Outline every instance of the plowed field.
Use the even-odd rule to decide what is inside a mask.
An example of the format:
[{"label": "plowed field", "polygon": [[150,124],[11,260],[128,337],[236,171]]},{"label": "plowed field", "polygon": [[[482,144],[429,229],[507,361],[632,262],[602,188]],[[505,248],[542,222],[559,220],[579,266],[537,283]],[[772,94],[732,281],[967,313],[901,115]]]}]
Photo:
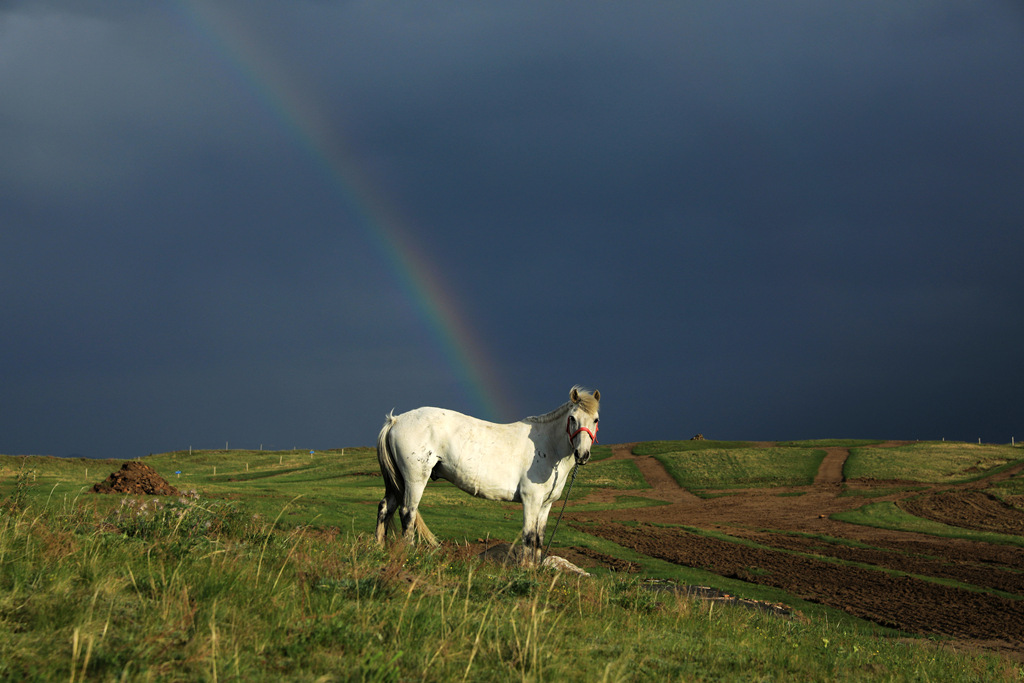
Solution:
[{"label": "plowed field", "polygon": [[[575,513],[571,502],[565,517],[580,530],[606,538],[645,555],[784,590],[803,599],[828,605],[880,624],[915,633],[947,637],[971,644],[1024,654],[1024,549],[1018,545],[965,540],[844,523],[830,517],[836,513],[860,507],[869,502],[892,502],[909,514],[960,528],[1024,536],[1024,510],[1003,503],[983,490],[991,484],[1021,473],[1021,464],[970,484],[932,486],[909,491],[906,482],[842,480],[842,465],[849,452],[841,448],[829,448],[813,485],[801,488],[730,490],[720,497],[703,499],[679,487],[656,459],[633,455],[629,444],[615,447],[613,458],[633,460],[653,488],[624,493],[667,501],[665,506]],[[674,524],[717,533],[718,538],[691,532]],[[593,502],[610,493],[602,492],[574,503]]]}]

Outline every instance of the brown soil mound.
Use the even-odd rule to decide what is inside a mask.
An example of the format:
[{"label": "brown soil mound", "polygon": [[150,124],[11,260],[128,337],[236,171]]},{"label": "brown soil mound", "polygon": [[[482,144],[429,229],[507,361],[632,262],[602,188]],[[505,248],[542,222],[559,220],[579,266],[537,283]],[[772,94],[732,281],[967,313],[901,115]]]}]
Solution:
[{"label": "brown soil mound", "polygon": [[179,491],[171,485],[149,465],[135,461],[128,461],[123,464],[120,470],[113,472],[104,481],[94,485],[91,492],[98,493],[119,493],[141,495],[150,495],[173,496],[180,495]]}]

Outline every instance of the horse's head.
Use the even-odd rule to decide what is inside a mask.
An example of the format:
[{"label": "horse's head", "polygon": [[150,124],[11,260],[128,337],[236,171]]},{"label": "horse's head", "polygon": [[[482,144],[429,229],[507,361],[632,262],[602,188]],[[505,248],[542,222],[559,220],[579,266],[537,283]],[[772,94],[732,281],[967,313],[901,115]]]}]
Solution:
[{"label": "horse's head", "polygon": [[573,387],[570,394],[571,406],[568,413],[566,431],[577,464],[584,465],[589,461],[592,446],[597,442],[600,392],[595,390],[592,394],[577,387]]}]

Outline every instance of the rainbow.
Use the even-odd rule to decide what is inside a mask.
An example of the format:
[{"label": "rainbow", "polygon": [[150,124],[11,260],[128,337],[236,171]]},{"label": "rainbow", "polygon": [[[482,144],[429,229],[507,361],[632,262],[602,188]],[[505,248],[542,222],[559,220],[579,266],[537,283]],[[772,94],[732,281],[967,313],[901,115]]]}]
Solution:
[{"label": "rainbow", "polygon": [[328,121],[314,99],[299,84],[301,79],[290,73],[248,34],[240,17],[221,14],[208,4],[190,0],[179,0],[168,7],[184,29],[212,50],[220,61],[257,99],[324,173],[330,185],[355,212],[368,240],[383,257],[397,283],[419,314],[461,387],[473,413],[487,420],[514,420],[495,365],[489,361],[484,345],[424,253],[416,248],[410,237],[410,222],[400,213],[384,191],[361,170],[358,158],[348,151],[336,124]]}]

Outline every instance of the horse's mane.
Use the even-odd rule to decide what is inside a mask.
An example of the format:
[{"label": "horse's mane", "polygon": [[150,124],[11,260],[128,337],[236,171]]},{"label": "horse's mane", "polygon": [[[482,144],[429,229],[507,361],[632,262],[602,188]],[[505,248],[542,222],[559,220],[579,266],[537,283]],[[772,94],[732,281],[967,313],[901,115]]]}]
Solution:
[{"label": "horse's mane", "polygon": [[[579,399],[577,403],[583,410],[591,415],[597,415],[599,410],[599,402],[590,391],[575,385],[572,390],[576,391]],[[572,407],[573,401],[569,401],[554,410],[548,413],[538,416],[532,416],[524,418],[524,421],[534,423],[544,423],[552,421],[561,417]]]}]

